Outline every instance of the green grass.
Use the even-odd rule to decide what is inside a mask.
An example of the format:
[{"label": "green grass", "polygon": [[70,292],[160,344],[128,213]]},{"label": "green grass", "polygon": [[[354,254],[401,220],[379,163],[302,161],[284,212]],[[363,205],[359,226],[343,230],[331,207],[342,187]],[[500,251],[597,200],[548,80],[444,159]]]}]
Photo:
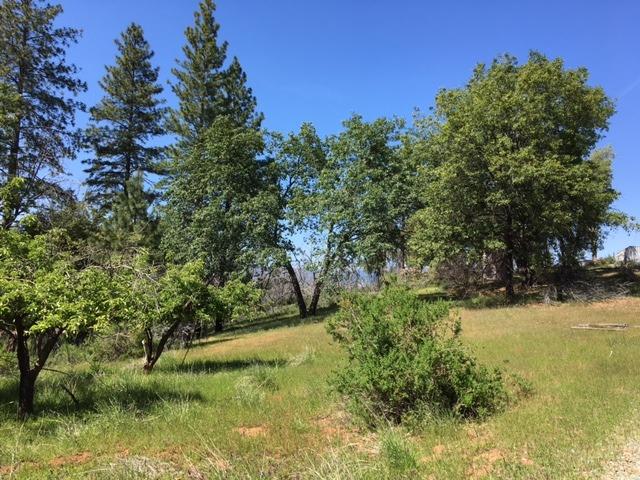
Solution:
[{"label": "green grass", "polygon": [[[167,352],[152,375],[142,375],[139,361],[111,363],[100,368],[76,365],[73,376],[44,372],[37,396],[38,416],[22,424],[14,419],[14,383],[0,379],[0,478],[390,478],[582,478],[597,474],[602,462],[613,457],[621,441],[638,426],[637,406],[640,399],[640,329],[612,332],[570,330],[573,323],[612,322],[640,323],[640,299],[627,299],[616,302],[591,305],[536,306],[462,310],[464,340],[482,361],[524,378],[534,387],[532,392],[487,421],[462,423],[442,418],[411,429],[390,427],[374,433],[361,428],[347,415],[327,384],[332,372],[344,358],[326,333],[323,322],[300,322],[293,316],[266,317],[259,325],[241,327],[203,342],[189,352],[183,364],[184,351]],[[80,403],[77,408],[59,386],[62,382],[76,394]]]}]

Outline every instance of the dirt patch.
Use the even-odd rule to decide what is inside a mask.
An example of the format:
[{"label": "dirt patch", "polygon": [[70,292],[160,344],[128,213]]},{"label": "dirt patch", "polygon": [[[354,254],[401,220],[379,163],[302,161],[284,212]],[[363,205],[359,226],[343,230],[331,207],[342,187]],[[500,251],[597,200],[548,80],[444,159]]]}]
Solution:
[{"label": "dirt patch", "polygon": [[154,456],[164,461],[167,461],[173,463],[179,463],[183,456],[183,452],[181,448],[177,446],[172,446],[162,450],[155,455]]},{"label": "dirt patch", "polygon": [[341,423],[340,419],[333,415],[317,419],[315,423],[323,437],[330,439],[337,438],[343,441],[346,441],[350,439],[353,433]]},{"label": "dirt patch", "polygon": [[15,473],[18,469],[18,466],[10,465],[6,465],[4,466],[0,466],[0,476],[11,475]]},{"label": "dirt patch", "polygon": [[505,458],[504,453],[499,449],[495,448],[478,455],[472,459],[472,464],[466,472],[467,477],[474,479],[484,478],[492,473],[494,468],[495,463]]},{"label": "dirt patch", "polygon": [[634,480],[640,477],[640,441],[634,440],[625,445],[618,455],[616,459],[607,464],[604,469],[603,480]]},{"label": "dirt patch", "polygon": [[268,428],[262,424],[258,426],[248,427],[239,427],[234,429],[235,432],[245,437],[250,438],[262,437],[266,436],[268,432]]},{"label": "dirt patch", "polygon": [[435,445],[432,450],[435,457],[438,457],[442,455],[446,450],[446,449],[445,445]]},{"label": "dirt patch", "polygon": [[489,430],[482,426],[472,425],[466,428],[466,432],[469,439],[473,441],[473,443],[481,445],[485,444],[492,439],[493,435]]},{"label": "dirt patch", "polygon": [[420,460],[421,463],[429,463],[437,460],[441,458],[444,453],[448,448],[444,445],[440,444],[436,445],[432,448],[432,455],[423,456]]},{"label": "dirt patch", "polygon": [[534,461],[529,458],[525,453],[521,458],[520,461],[521,464],[525,466],[530,466],[534,465]]},{"label": "dirt patch", "polygon": [[344,445],[355,448],[358,452],[373,455],[379,453],[379,447],[376,435],[372,433],[363,435],[350,424],[348,415],[344,412],[335,412],[327,416],[319,418],[314,422],[323,437],[329,440],[337,440]]},{"label": "dirt patch", "polygon": [[57,468],[68,465],[78,465],[86,463],[93,459],[93,453],[86,451],[79,453],[75,454],[66,456],[60,456],[53,459],[49,462],[49,465],[54,468]]}]

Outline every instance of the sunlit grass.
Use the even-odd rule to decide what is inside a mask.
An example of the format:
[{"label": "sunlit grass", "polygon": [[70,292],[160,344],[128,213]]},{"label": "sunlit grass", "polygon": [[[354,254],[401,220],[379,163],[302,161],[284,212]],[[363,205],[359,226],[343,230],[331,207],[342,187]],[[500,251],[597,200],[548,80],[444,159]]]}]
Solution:
[{"label": "sunlit grass", "polygon": [[483,362],[502,368],[508,380],[513,373],[531,383],[534,392],[483,423],[460,423],[442,418],[411,429],[388,428],[378,432],[365,431],[349,418],[328,386],[329,376],[344,357],[327,335],[323,323],[299,322],[293,317],[265,319],[261,328],[235,330],[203,342],[184,355],[183,351],[168,352],[152,375],[142,375],[140,362],[118,362],[87,373],[89,366],[80,366],[73,387],[81,404],[78,408],[59,387],[62,375],[46,372],[38,388],[38,417],[23,424],[15,421],[10,381],[1,382],[0,478],[278,478],[429,478],[580,478],[597,471],[604,460],[611,457],[624,435],[637,427],[636,406],[640,400],[640,329],[633,328],[620,332],[580,331],[569,328],[576,323],[609,322],[640,324],[640,299],[628,299],[615,302],[592,305],[535,306],[461,311],[464,341]]}]

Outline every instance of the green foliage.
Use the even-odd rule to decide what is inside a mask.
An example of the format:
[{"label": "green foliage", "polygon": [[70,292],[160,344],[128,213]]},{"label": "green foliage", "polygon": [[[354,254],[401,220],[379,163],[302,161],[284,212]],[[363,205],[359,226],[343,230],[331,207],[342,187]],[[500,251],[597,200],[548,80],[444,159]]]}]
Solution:
[{"label": "green foliage", "polygon": [[22,177],[25,182],[25,190],[19,198],[3,211],[3,224],[5,228],[14,225],[20,217],[45,201],[69,195],[57,181],[56,175],[63,172],[63,160],[74,157],[76,151],[78,136],[74,128],[75,112],[85,107],[74,98],[86,89],[86,85],[76,78],[77,70],[76,66],[67,62],[66,50],[69,45],[75,43],[79,35],[78,30],[57,25],[63,7],[38,0],[3,0],[0,6],[0,185],[15,177]]},{"label": "green foliage", "polygon": [[354,115],[343,123],[344,131],[337,135],[321,139],[311,124],[303,124],[299,132],[285,138],[274,136],[275,166],[279,180],[277,225],[274,243],[289,254],[293,249],[288,240],[294,232],[306,232],[313,247],[312,258],[305,267],[315,273],[316,283],[309,310],[315,312],[319,299],[321,288],[325,287],[350,264],[356,264],[371,273],[381,274],[391,261],[404,267],[406,252],[405,223],[420,203],[415,184],[417,176],[413,158],[404,144],[404,121],[381,118],[369,123],[360,116]]},{"label": "green foliage", "polygon": [[401,142],[403,138],[404,122],[382,118],[366,123],[361,116],[355,115],[343,123],[344,131],[329,141],[329,151],[327,167],[320,178],[320,187],[322,202],[316,204],[325,225],[333,225],[333,232],[348,243],[355,260],[370,273],[380,274],[390,261],[394,261],[404,267],[406,247],[405,224],[409,217],[418,209],[419,201],[416,186],[416,171],[415,158],[407,153]]},{"label": "green foliage", "polygon": [[191,262],[183,265],[169,265],[164,273],[153,267],[139,266],[132,275],[128,298],[135,314],[134,319],[134,326],[142,330],[157,327],[167,327],[177,322],[185,322],[210,321],[220,315],[223,310],[223,305],[213,293],[213,288],[202,283],[203,266],[201,262]]},{"label": "green foliage", "polygon": [[194,17],[194,25],[187,28],[185,34],[187,43],[183,48],[184,58],[172,72],[176,79],[172,87],[180,106],[171,112],[168,129],[178,136],[178,149],[187,148],[197,141],[201,133],[208,129],[219,116],[228,116],[235,125],[258,129],[262,120],[262,115],[256,112],[256,101],[250,88],[246,86],[246,75],[240,65],[238,59],[234,57],[229,66],[225,66],[228,46],[227,42],[218,43],[219,26],[214,17],[216,6],[213,0],[202,0]]},{"label": "green foliage", "polygon": [[35,336],[57,330],[74,333],[88,329],[101,330],[120,317],[125,310],[121,299],[122,287],[111,275],[97,267],[78,268],[68,252],[70,239],[62,231],[55,230],[32,238],[15,231],[0,231],[0,325],[10,329],[23,328],[27,334]]},{"label": "green foliage", "polygon": [[106,67],[106,74],[99,84],[106,94],[99,103],[91,109],[91,124],[86,132],[87,140],[95,152],[95,157],[84,161],[88,166],[86,183],[88,187],[87,201],[101,208],[111,209],[121,193],[128,197],[129,182],[135,174],[141,176],[161,173],[160,161],[163,149],[156,146],[147,146],[148,141],[164,133],[162,126],[165,110],[159,97],[163,90],[158,81],[159,69],[152,66],[151,61],[154,54],[144,36],[143,29],[133,22],[115,43],[118,49],[115,65]]},{"label": "green foliage", "polygon": [[343,123],[345,131],[324,141],[324,161],[318,161],[318,149],[312,151],[313,155],[309,160],[313,166],[318,165],[312,190],[296,202],[308,219],[307,224],[313,229],[323,257],[331,260],[333,269],[354,260],[370,272],[380,273],[390,260],[398,260],[406,249],[404,233],[406,220],[416,209],[418,200],[414,186],[415,168],[411,163],[412,158],[402,153],[400,141],[404,124],[398,120],[378,119],[373,122],[366,122],[359,116],[355,115]]},{"label": "green foliage", "polygon": [[225,307],[225,321],[232,321],[246,318],[250,318],[256,314],[263,292],[252,282],[248,283],[237,279],[233,279],[217,290],[216,293],[218,299]]},{"label": "green foliage", "polygon": [[16,90],[11,84],[6,81],[5,76],[10,70],[7,66],[0,65],[0,154],[0,158],[4,162],[4,156],[6,151],[12,140],[12,134],[15,128],[20,112],[20,97]]},{"label": "green foliage", "polygon": [[163,248],[169,260],[175,262],[204,261],[203,280],[223,287],[235,272],[244,276],[258,260],[274,225],[272,210],[273,196],[264,180],[264,173],[258,157],[264,149],[264,140],[259,129],[263,116],[256,112],[256,101],[250,88],[246,86],[246,76],[235,56],[227,67],[227,43],[218,44],[218,25],[214,17],[216,6],[212,0],[202,0],[195,15],[195,24],[185,30],[186,44],[183,48],[184,58],[173,71],[176,81],[172,88],[179,102],[179,107],[171,112],[167,128],[177,136],[177,141],[171,151],[170,174],[167,185],[163,224]]},{"label": "green foliage", "polygon": [[168,344],[181,328],[187,328],[193,333],[197,328],[204,332],[208,331],[210,326],[223,324],[254,311],[262,293],[253,284],[244,284],[238,280],[229,281],[224,287],[216,287],[203,282],[204,264],[200,260],[178,265],[173,264],[166,267],[150,266],[145,256],[141,256],[131,265],[126,268],[127,306],[130,311],[129,326],[133,332],[143,338],[143,345],[145,353],[145,371],[150,372],[162,354]]},{"label": "green foliage", "polygon": [[413,218],[411,246],[420,263],[438,262],[460,254],[477,262],[483,255],[498,252],[503,258],[501,268],[507,281],[507,293],[512,294],[513,262],[526,273],[550,264],[552,255],[558,257],[563,265],[575,264],[584,250],[599,247],[604,227],[617,221],[609,208],[618,195],[611,187],[611,151],[592,151],[604,132],[614,111],[612,102],[599,87],[587,85],[587,69],[566,70],[561,59],[550,60],[534,51],[525,65],[518,65],[516,59],[508,56],[497,59],[488,67],[479,64],[466,88],[441,91],[437,96],[434,116],[421,121],[419,127],[420,137],[414,150],[423,166],[423,192],[425,208]]},{"label": "green foliage", "polygon": [[70,352],[65,352],[65,356],[68,355],[77,362],[87,362],[99,365],[109,362],[125,359],[139,359],[142,353],[141,338],[130,326],[129,322],[123,322],[119,325],[114,325],[107,329],[92,335],[87,339],[80,342],[78,346],[64,345]]},{"label": "green foliage", "polygon": [[263,190],[261,165],[257,158],[264,148],[261,132],[254,129],[236,126],[233,120],[227,117],[218,117],[202,136],[199,142],[185,156],[174,159],[173,172],[166,194],[167,203],[164,209],[163,228],[163,246],[170,260],[181,263],[196,260],[204,261],[204,278],[213,284],[224,285],[234,272],[246,272],[253,262],[257,244],[257,235],[264,227],[262,209],[268,197]]},{"label": "green foliage", "polygon": [[126,183],[127,190],[118,193],[112,206],[112,213],[103,220],[97,233],[97,243],[111,251],[122,252],[145,249],[153,260],[160,260],[160,246],[161,236],[159,228],[159,219],[156,213],[149,210],[149,197],[144,188],[142,175],[136,174]]},{"label": "green foliage", "polygon": [[18,412],[22,419],[33,413],[36,380],[46,364],[53,349],[64,335],[75,335],[84,332],[105,330],[111,323],[126,319],[129,312],[125,297],[125,285],[118,276],[99,267],[76,262],[71,253],[72,241],[64,231],[54,229],[46,233],[32,237],[14,230],[0,230],[0,330],[7,339],[11,350],[15,351],[20,380]]},{"label": "green foliage", "polygon": [[451,317],[448,303],[426,303],[405,287],[393,285],[384,289],[379,295],[355,294],[346,296],[342,302],[340,311],[329,321],[328,328],[333,337],[347,350],[349,357],[347,365],[337,373],[336,384],[339,391],[347,396],[353,409],[369,423],[374,423],[382,419],[394,422],[400,422],[409,418],[450,413],[460,417],[483,417],[499,409],[507,397],[500,373],[479,365],[460,343],[460,321]]}]

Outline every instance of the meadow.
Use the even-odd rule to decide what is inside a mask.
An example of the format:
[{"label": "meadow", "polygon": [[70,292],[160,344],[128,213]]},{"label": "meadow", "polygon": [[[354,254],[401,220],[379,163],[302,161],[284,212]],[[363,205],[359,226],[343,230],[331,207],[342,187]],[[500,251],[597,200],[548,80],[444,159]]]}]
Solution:
[{"label": "meadow", "polygon": [[[316,478],[320,479],[371,478],[599,478],[604,463],[613,458],[638,425],[637,405],[640,399],[640,371],[637,367],[638,356],[640,299],[628,298],[592,304],[532,305],[516,307],[460,309],[465,344],[483,363],[501,368],[507,381],[522,392],[504,411],[484,421],[460,421],[438,417],[419,425],[368,430],[349,414],[330,386],[331,374],[345,358],[326,332],[324,319],[333,312],[302,322],[291,312],[264,318],[249,326],[242,326],[202,341],[188,351],[172,349],[149,376],[142,373],[140,360],[98,364],[85,361],[69,363],[74,354],[59,349],[52,370],[43,373],[37,398],[38,416],[24,423],[15,420],[14,383],[3,379],[0,384],[0,477],[5,478]],[[630,323],[632,327],[622,332],[571,330],[572,324],[592,322]]]}]

